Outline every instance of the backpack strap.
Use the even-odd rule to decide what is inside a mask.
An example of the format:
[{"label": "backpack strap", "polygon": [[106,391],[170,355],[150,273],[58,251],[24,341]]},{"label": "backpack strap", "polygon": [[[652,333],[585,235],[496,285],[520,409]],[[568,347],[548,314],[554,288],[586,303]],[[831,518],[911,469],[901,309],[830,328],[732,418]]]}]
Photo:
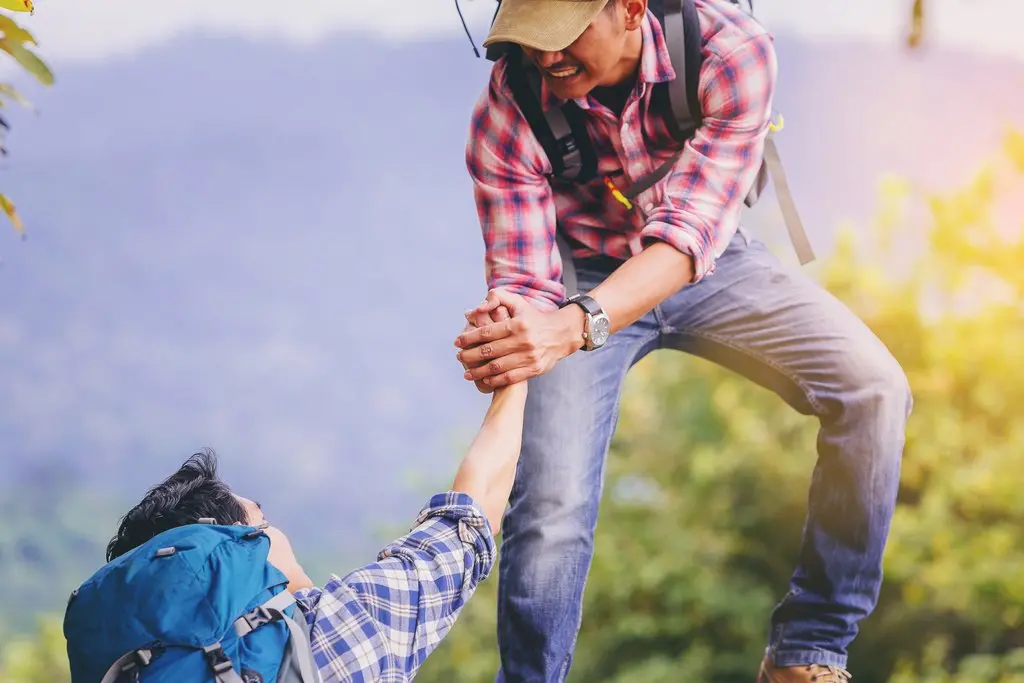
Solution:
[{"label": "backpack strap", "polygon": [[282,615],[289,628],[291,635],[289,642],[289,655],[282,664],[293,670],[297,669],[298,679],[303,683],[323,683],[314,661],[310,637],[308,631],[305,627],[305,619],[300,623],[286,615]]},{"label": "backpack strap", "polygon": [[765,141],[764,152],[764,161],[770,174],[775,187],[776,194],[787,230],[801,265],[805,265],[815,260],[815,255],[793,198],[775,141],[770,131]]},{"label": "backpack strap", "polygon": [[[660,84],[652,91],[652,107],[658,107],[671,134],[681,144],[690,138],[703,121],[701,104],[699,100],[699,81],[703,60],[700,24],[694,0],[656,0],[648,4],[662,24],[671,61],[677,77],[667,84]],[[774,131],[769,131],[765,143],[761,175],[746,202],[749,207],[757,201],[760,185],[770,177],[774,184],[778,201],[789,236],[801,264],[805,265],[815,260],[814,252],[796,207],[774,138]],[[652,172],[635,180],[622,194],[631,201],[665,177],[683,153],[681,149]],[[748,5],[752,11],[752,1]]]},{"label": "backpack strap", "polygon": [[[702,47],[703,42],[699,20],[694,0],[665,0],[650,7],[662,24],[671,61],[676,77],[667,83],[657,83],[652,92],[652,106],[660,110],[667,127],[680,146],[690,138],[703,121],[702,108],[699,99],[700,74],[703,62]],[[622,192],[627,199],[632,200],[653,186],[667,175],[682,155],[684,147],[680,149],[653,171],[634,180],[632,184]]]},{"label": "backpack strap", "polygon": [[252,610],[235,620],[233,625],[236,633],[239,637],[243,637],[264,624],[284,618],[284,610],[296,602],[293,596],[288,590],[283,590]]},{"label": "backpack strap", "polygon": [[216,683],[243,683],[241,678],[234,668],[234,665],[223,649],[220,642],[217,642],[202,648],[207,662],[215,677]]},{"label": "backpack strap", "polygon": [[699,19],[694,0],[665,0],[662,24],[671,61],[676,77],[667,84],[669,109],[663,113],[672,131],[675,126],[674,136],[681,143],[690,138],[703,121],[702,107],[699,98],[700,75],[703,63],[702,45],[703,41]]},{"label": "backpack strap", "polygon": [[283,590],[235,621],[234,628],[237,635],[243,637],[264,624],[283,620],[290,630],[289,655],[283,663],[282,668],[297,669],[298,679],[303,683],[320,683],[321,679],[313,661],[309,633],[299,622],[285,614],[284,610],[297,602],[289,591]]},{"label": "backpack strap", "polygon": [[507,49],[507,80],[515,100],[548,158],[552,168],[552,176],[578,182],[586,182],[597,176],[597,162],[596,153],[586,128],[583,113],[573,101],[568,101],[559,107],[543,108],[541,104],[541,74],[517,46]]},{"label": "backpack strap", "polygon": [[555,243],[560,257],[562,268],[562,282],[566,290],[566,298],[570,297],[578,292],[578,284],[572,250],[562,233],[556,230]]},{"label": "backpack strap", "polygon": [[108,669],[99,683],[116,683],[123,676],[129,676],[132,681],[139,681],[139,670],[144,667],[149,665],[153,655],[152,651],[148,649],[139,649],[127,653],[118,658]]}]

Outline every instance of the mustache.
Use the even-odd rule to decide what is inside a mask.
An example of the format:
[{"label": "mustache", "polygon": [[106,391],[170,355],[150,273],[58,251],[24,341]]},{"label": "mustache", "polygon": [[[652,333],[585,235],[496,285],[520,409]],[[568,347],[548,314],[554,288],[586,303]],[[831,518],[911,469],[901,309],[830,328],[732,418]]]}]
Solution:
[{"label": "mustache", "polygon": [[568,62],[561,62],[545,68],[545,70],[550,71],[557,71],[575,68],[581,68],[581,66],[577,64]]}]

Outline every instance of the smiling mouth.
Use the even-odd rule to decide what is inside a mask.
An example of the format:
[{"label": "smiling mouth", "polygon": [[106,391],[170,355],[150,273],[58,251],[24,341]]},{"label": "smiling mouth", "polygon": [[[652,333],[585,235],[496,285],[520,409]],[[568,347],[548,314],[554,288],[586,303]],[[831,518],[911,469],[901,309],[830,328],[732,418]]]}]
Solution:
[{"label": "smiling mouth", "polygon": [[549,69],[545,70],[547,75],[552,78],[558,80],[571,78],[579,74],[582,70],[578,67],[565,67],[567,68],[553,69]]}]

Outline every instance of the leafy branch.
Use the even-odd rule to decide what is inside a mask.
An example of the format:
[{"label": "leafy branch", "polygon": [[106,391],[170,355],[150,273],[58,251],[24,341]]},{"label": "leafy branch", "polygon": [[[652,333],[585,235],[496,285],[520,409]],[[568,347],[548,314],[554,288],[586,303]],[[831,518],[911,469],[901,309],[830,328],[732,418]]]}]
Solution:
[{"label": "leafy branch", "polygon": [[[53,73],[43,60],[33,51],[32,46],[38,45],[33,35],[7,14],[0,12],[0,49],[14,59],[17,64],[44,86],[51,86],[54,82]],[[11,104],[16,104],[32,109],[32,104],[9,83],[0,83],[0,110]],[[4,193],[0,192],[0,208],[8,217],[16,230],[24,237],[24,225],[16,210],[14,202]],[[32,13],[34,9],[31,0],[0,0],[0,8],[17,12],[27,12]],[[10,126],[5,118],[0,114],[0,155],[4,156],[8,154],[3,138]]]}]

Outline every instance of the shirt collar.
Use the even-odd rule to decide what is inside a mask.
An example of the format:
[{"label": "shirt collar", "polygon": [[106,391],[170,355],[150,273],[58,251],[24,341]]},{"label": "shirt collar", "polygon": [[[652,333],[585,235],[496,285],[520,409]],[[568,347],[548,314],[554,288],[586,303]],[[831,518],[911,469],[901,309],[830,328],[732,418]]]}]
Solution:
[{"label": "shirt collar", "polygon": [[[640,84],[645,85],[670,81],[676,78],[662,27],[652,12],[648,9],[641,26],[642,46],[638,79]],[[541,79],[541,104],[544,111],[562,105],[565,101],[552,93],[546,81]],[[573,100],[583,109],[590,109],[594,104],[589,96]]]}]

